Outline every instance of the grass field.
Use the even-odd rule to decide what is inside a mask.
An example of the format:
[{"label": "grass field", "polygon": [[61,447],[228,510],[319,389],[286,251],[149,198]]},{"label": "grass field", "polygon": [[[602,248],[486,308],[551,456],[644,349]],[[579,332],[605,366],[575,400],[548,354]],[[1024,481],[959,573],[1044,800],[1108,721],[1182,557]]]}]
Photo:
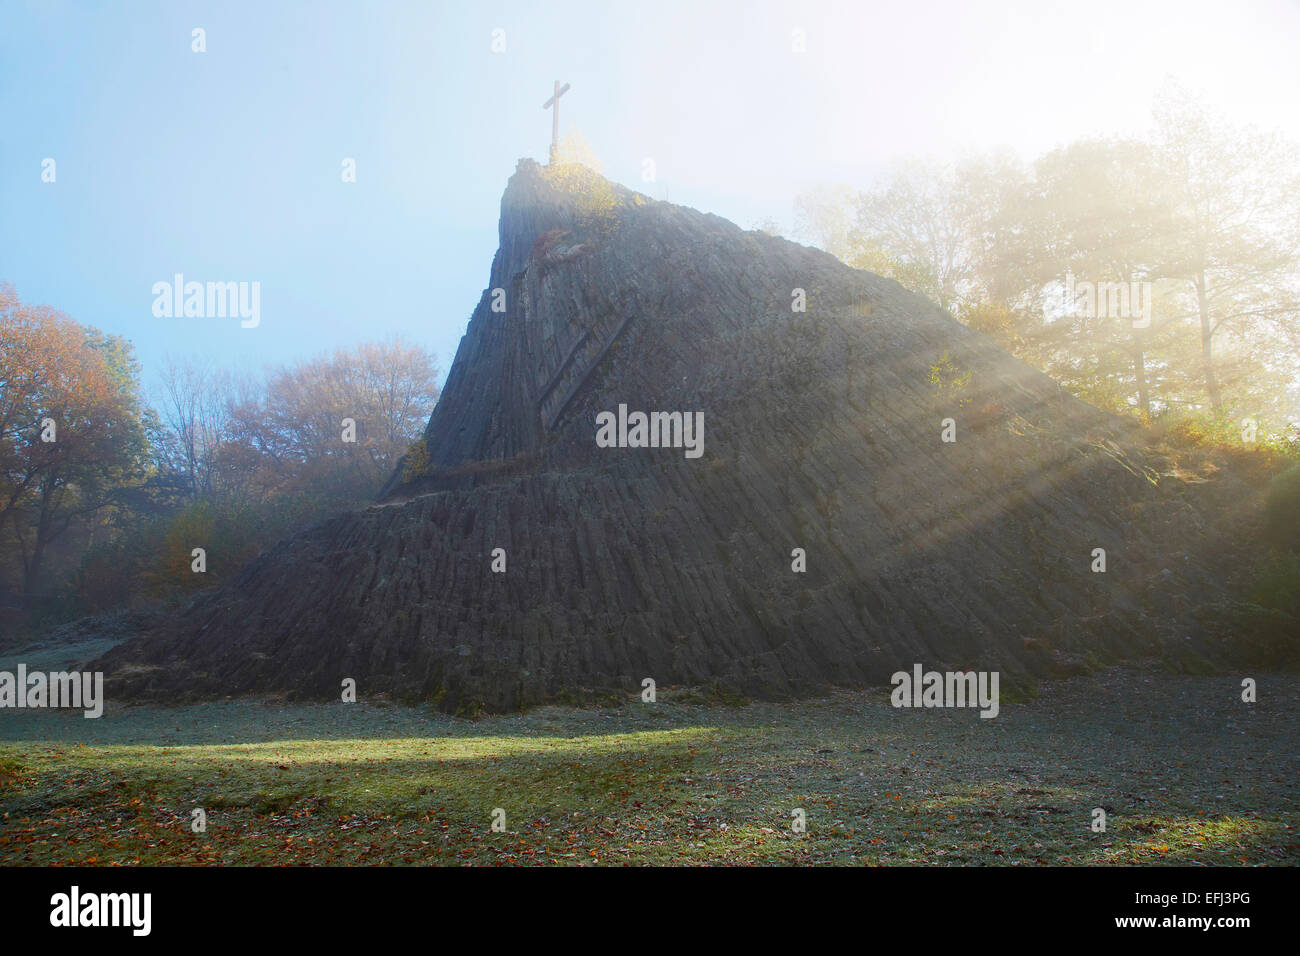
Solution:
[{"label": "grass field", "polygon": [[[1300,864],[1298,758],[1300,690],[1294,675],[1258,675],[1259,702],[1242,703],[1239,678],[1174,676],[1155,671],[1117,670],[1042,686],[1041,696],[982,721],[975,710],[894,710],[884,689],[808,701],[725,706],[662,690],[658,703],[589,710],[553,708],[471,722],[415,709],[369,703],[300,705],[241,700],[174,708],[109,706],[100,720],[51,711],[0,710],[0,864],[1009,864]],[[190,832],[193,808],[207,812],[207,832]],[[1109,815],[1105,833],[1091,831],[1093,807]],[[806,833],[791,830],[796,807],[806,813]],[[495,808],[505,811],[505,833],[490,829]]]}]

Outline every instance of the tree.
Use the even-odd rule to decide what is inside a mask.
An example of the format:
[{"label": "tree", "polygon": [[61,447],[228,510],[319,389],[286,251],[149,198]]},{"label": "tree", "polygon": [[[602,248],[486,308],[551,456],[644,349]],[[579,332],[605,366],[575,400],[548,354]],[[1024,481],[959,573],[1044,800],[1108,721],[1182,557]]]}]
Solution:
[{"label": "tree", "polygon": [[1215,416],[1225,413],[1224,384],[1218,347],[1225,338],[1250,350],[1267,349],[1273,362],[1288,367],[1293,381],[1300,364],[1277,351],[1278,344],[1294,340],[1300,307],[1300,165],[1295,148],[1278,137],[1246,129],[1235,129],[1220,117],[1212,116],[1180,87],[1164,89],[1155,107],[1156,141],[1166,199],[1172,210],[1174,242],[1159,267],[1162,274],[1183,284],[1186,315],[1194,319],[1199,330],[1201,374],[1206,397]]},{"label": "tree", "polygon": [[81,325],[52,309],[25,306],[9,285],[0,287],[0,532],[17,549],[25,599],[35,596],[49,546],[75,524],[114,504],[119,489],[141,479],[146,461],[146,425],[137,390],[138,368],[129,342]]},{"label": "tree", "polygon": [[796,232],[827,252],[847,262],[853,255],[850,234],[856,197],[851,187],[845,184],[829,185],[822,184],[814,187],[798,196],[794,203]]},{"label": "tree", "polygon": [[231,426],[231,409],[238,403],[241,390],[246,393],[251,385],[215,368],[207,361],[190,359],[180,360],[167,356],[161,371],[156,396],[164,429],[156,444],[159,468],[181,479],[188,488],[191,499],[210,498],[221,490],[216,480],[217,456]]},{"label": "tree", "polygon": [[[1006,153],[970,158],[948,168],[909,163],[861,194],[846,187],[817,187],[795,200],[800,230],[849,264],[900,280],[1097,405],[1151,417],[1176,408],[1208,408],[1215,417],[1248,413],[1273,433],[1300,419],[1300,157],[1294,147],[1274,136],[1233,128],[1175,88],[1157,99],[1155,132],[1147,139],[1086,139],[1048,153],[1027,169]],[[1075,280],[1087,289],[1082,307],[1062,301]]]},{"label": "tree", "polygon": [[853,226],[850,231],[851,264],[887,274],[935,301],[944,309],[955,310],[969,276],[970,248],[963,221],[955,201],[956,189],[953,171],[916,164],[901,165],[883,187],[859,195]]},{"label": "tree", "polygon": [[[396,338],[380,343],[370,343],[270,373],[260,394],[249,394],[229,406],[229,424],[215,458],[227,487],[238,478],[263,497],[286,493],[310,493],[338,504],[368,500],[393,471],[400,456],[421,433],[439,393],[436,357],[424,349]],[[345,419],[352,422],[355,441],[345,440]]]},{"label": "tree", "polygon": [[[1182,380],[1167,381],[1172,371],[1163,359],[1152,360],[1152,352],[1165,355],[1181,334],[1156,266],[1170,241],[1171,215],[1159,187],[1160,168],[1151,146],[1136,140],[1099,139],[1081,141],[1051,152],[1034,163],[1032,185],[1012,213],[1022,226],[1015,257],[1030,281],[1051,292],[1043,302],[1045,317],[1055,327],[1054,346],[1044,365],[1059,379],[1099,404],[1117,409],[1133,408],[1150,417],[1165,385],[1176,387]],[[1088,290],[1080,303],[1077,286]]]}]

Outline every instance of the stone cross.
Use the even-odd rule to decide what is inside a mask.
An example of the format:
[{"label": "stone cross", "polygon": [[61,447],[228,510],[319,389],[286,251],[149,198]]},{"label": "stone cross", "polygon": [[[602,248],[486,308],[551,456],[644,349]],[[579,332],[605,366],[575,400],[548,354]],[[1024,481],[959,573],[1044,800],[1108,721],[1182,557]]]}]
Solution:
[{"label": "stone cross", "polygon": [[543,105],[542,109],[553,108],[553,126],[549,160],[552,165],[556,162],[558,151],[558,114],[559,98],[570,89],[570,84],[566,83],[562,85],[557,79],[554,84],[554,93]]}]

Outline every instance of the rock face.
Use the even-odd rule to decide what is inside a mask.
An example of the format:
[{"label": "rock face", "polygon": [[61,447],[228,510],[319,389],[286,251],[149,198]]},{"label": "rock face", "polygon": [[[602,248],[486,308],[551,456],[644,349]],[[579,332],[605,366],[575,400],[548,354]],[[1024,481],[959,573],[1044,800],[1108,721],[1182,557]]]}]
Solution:
[{"label": "rock face", "polygon": [[[502,197],[499,251],[424,437],[369,510],[344,514],[280,544],[176,619],[116,649],[101,661],[117,695],[176,697],[271,692],[337,699],[344,678],[356,679],[359,692],[433,701],[446,710],[498,710],[639,688],[644,677],[663,685],[700,683],[759,697],[878,682],[912,666],[1003,671],[1003,683],[1153,651],[1165,638],[1182,640],[1187,594],[1215,594],[1215,576],[1197,556],[1203,544],[1195,510],[1174,498],[1145,463],[1137,429],[1084,403],[896,282],[849,268],[827,254],[740,228],[715,216],[641,197],[585,172],[523,160]],[[703,413],[703,449],[597,446],[597,416],[631,411]],[[1092,571],[1097,547],[1106,550],[1106,573]],[[491,570],[497,548],[504,550],[505,573]]]}]

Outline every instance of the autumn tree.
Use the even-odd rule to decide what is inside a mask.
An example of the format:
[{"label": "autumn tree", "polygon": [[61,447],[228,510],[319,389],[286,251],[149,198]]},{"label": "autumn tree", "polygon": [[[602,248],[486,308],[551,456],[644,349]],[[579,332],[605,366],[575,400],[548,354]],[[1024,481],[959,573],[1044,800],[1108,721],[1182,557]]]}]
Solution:
[{"label": "autumn tree", "polygon": [[230,465],[230,474],[243,472],[263,495],[311,490],[338,503],[367,500],[392,472],[402,454],[421,433],[439,393],[437,359],[425,349],[397,338],[378,343],[369,343],[270,372],[260,393],[231,404],[229,429],[217,459]]},{"label": "autumn tree", "polygon": [[[948,167],[909,163],[861,192],[842,186],[812,189],[795,200],[799,230],[850,265],[898,279],[1097,405],[1154,416],[1175,409],[1203,409],[1212,417],[1255,415],[1274,434],[1300,419],[1300,158],[1281,138],[1233,127],[1175,88],[1157,99],[1154,132],[1145,139],[1084,139],[1046,154],[1027,168],[1006,153],[977,156]],[[1063,303],[1073,279],[1085,284],[1091,301]]]},{"label": "autumn tree", "polygon": [[933,299],[944,309],[955,310],[969,276],[970,247],[956,200],[955,174],[949,170],[917,164],[899,166],[882,187],[859,194],[850,234],[851,264],[894,277],[905,285]]},{"label": "autumn tree", "polygon": [[78,521],[84,521],[118,501],[120,490],[142,478],[146,460],[146,424],[137,389],[139,370],[128,342],[81,325],[55,310],[23,304],[9,285],[0,288],[0,537],[10,562],[21,568],[23,593],[28,602],[37,593],[48,548]]},{"label": "autumn tree", "polygon": [[[1300,156],[1293,145],[1274,135],[1238,128],[1213,115],[1178,86],[1164,89],[1155,107],[1157,155],[1162,167],[1162,187],[1174,218],[1171,241],[1157,268],[1183,286],[1184,313],[1197,325],[1200,346],[1199,363],[1206,398],[1216,417],[1226,410],[1221,352],[1224,344],[1236,350],[1238,361],[1267,350],[1275,366],[1284,366],[1292,381],[1300,372],[1296,356],[1278,351],[1295,342],[1300,319]],[[1255,363],[1257,372],[1268,363]]]},{"label": "autumn tree", "polygon": [[1160,171],[1151,147],[1136,140],[1100,139],[1080,141],[1049,153],[1035,163],[1023,195],[997,211],[999,226],[991,257],[1003,272],[1017,272],[1023,281],[1042,290],[1043,349],[1037,358],[1050,373],[1096,404],[1115,409],[1133,408],[1148,416],[1156,409],[1166,407],[1181,381],[1165,357],[1180,335],[1177,316],[1171,311],[1167,284],[1158,273],[1158,264],[1170,240],[1171,215],[1159,188]]}]

